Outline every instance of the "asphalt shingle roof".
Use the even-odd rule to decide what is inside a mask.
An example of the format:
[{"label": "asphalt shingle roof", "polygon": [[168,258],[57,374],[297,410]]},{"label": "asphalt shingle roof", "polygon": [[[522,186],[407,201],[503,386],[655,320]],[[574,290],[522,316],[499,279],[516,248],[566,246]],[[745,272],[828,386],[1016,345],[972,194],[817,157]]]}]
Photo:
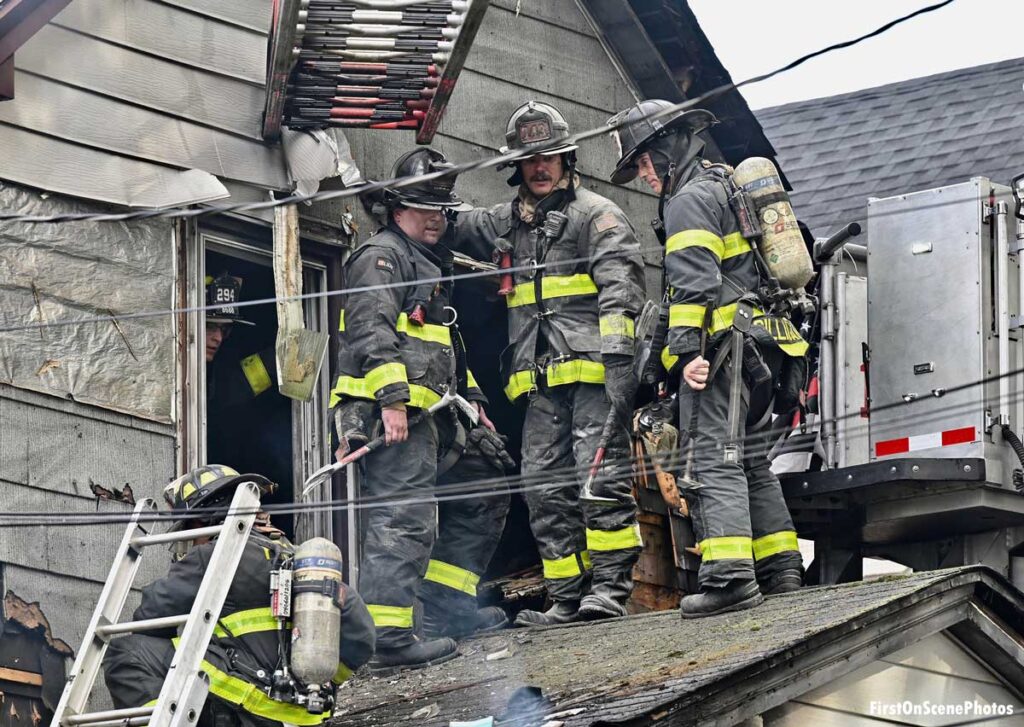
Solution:
[{"label": "asphalt shingle roof", "polygon": [[[686,714],[694,723],[709,724],[724,704],[742,700],[758,691],[784,689],[785,669],[822,669],[841,662],[852,670],[855,657],[845,639],[852,634],[875,637],[883,633],[902,633],[910,624],[925,623],[926,613],[942,613],[978,593],[1003,593],[1019,610],[1022,597],[984,568],[972,567],[886,578],[882,580],[812,588],[769,598],[755,609],[691,621],[681,620],[676,610],[605,621],[539,629],[512,629],[462,641],[458,660],[382,679],[361,674],[338,690],[339,701],[331,727],[379,727],[412,724],[422,727],[446,727],[451,720],[474,720],[488,716],[503,717],[499,724],[532,727],[547,721],[513,708],[525,688],[537,689],[549,703],[540,714],[567,727],[650,723],[649,715]],[[877,658],[881,642],[868,640],[859,646]],[[1017,621],[1023,609],[1002,617]],[[682,718],[664,723],[690,724]]]},{"label": "asphalt shingle roof", "polygon": [[964,182],[981,175],[1003,184],[1024,171],[1024,57],[916,79],[840,95],[754,111],[777,152],[777,159],[793,187],[792,198],[795,210],[817,236],[825,236],[848,221],[864,221],[868,197],[884,197]]}]

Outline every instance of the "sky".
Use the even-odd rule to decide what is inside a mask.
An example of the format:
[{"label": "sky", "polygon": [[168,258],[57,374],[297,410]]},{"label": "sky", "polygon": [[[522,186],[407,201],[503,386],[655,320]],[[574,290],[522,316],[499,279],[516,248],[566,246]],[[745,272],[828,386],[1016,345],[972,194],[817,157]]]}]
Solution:
[{"label": "sky", "polygon": [[[844,93],[933,74],[1024,56],[1024,0],[957,0],[950,5],[911,20],[854,47],[832,52],[774,79],[740,89],[752,109]],[[908,12],[933,4],[937,0],[687,0],[734,83],[776,68],[809,52],[864,34]]]}]

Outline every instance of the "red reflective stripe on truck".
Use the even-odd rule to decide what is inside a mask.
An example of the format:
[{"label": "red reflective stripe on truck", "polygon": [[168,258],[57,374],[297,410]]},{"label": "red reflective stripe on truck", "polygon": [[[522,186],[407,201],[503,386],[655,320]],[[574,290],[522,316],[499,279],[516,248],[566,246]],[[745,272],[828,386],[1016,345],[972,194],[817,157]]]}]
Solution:
[{"label": "red reflective stripe on truck", "polygon": [[977,431],[975,427],[965,427],[961,428],[882,441],[875,444],[875,457],[880,457],[942,447],[971,443],[977,440]]}]

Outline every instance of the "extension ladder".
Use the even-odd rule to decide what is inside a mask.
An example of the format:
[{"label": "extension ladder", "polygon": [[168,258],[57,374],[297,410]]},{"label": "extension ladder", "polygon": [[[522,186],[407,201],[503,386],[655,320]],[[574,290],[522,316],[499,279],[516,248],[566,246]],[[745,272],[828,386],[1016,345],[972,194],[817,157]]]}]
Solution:
[{"label": "extension ladder", "polygon": [[[209,691],[209,678],[201,670],[201,665],[260,505],[260,492],[256,484],[247,481],[237,488],[223,524],[160,534],[149,534],[138,520],[157,511],[156,501],[148,498],[138,502],[118,550],[51,723],[51,727],[194,727]],[[85,712],[109,641],[113,636],[184,626],[176,651],[157,700],[153,706]],[[190,614],[136,621],[118,622],[137,573],[144,547],[216,536],[216,544]]]}]

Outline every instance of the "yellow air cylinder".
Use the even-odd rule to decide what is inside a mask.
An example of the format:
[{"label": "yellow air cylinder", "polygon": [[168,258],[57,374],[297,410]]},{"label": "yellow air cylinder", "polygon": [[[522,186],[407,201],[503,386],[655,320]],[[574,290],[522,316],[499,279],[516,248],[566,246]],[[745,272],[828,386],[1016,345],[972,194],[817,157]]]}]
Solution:
[{"label": "yellow air cylinder", "polygon": [[783,288],[798,290],[807,284],[813,275],[812,262],[798,225],[797,219],[776,167],[770,159],[759,157],[751,157],[740,163],[735,169],[733,177],[735,183],[744,190],[753,206],[763,233],[760,249],[770,271]]}]

